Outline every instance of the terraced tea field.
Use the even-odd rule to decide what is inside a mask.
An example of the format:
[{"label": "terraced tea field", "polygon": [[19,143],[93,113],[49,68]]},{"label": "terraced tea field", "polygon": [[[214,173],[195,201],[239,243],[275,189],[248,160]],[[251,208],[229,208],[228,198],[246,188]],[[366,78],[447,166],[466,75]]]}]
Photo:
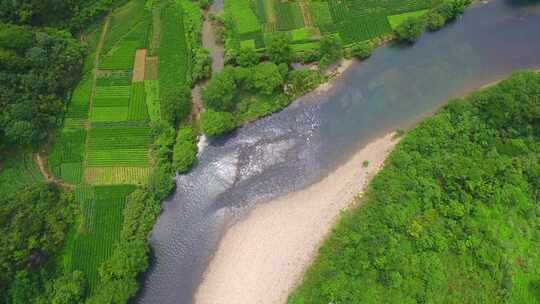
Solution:
[{"label": "terraced tea field", "polygon": [[258,49],[264,48],[268,40],[275,34],[288,35],[293,44],[293,50],[298,52],[318,48],[318,41],[322,35],[339,35],[346,46],[384,36],[391,33],[396,22],[401,23],[404,19],[395,16],[404,16],[408,13],[415,15],[442,2],[442,0],[391,0],[387,1],[369,0],[334,0],[312,1],[297,1],[289,2],[274,0],[225,0],[225,13],[232,21],[236,46],[252,46]]},{"label": "terraced tea field", "polygon": [[[123,211],[127,197],[137,186],[145,184],[153,170],[150,145],[153,141],[150,122],[158,123],[161,118],[160,103],[160,92],[169,92],[187,82],[190,65],[189,49],[185,38],[182,7],[175,1],[164,0],[154,2],[154,7],[147,6],[145,0],[133,0],[111,13],[98,32],[102,35],[93,48],[92,58],[94,62],[93,67],[83,78],[73,93],[65,117],[64,126],[57,134],[55,144],[48,158],[48,164],[52,173],[66,183],[74,186],[76,201],[81,205],[81,223],[67,247],[67,252],[64,258],[66,267],[70,270],[82,270],[88,278],[91,292],[99,281],[98,268],[110,255],[119,237],[123,219]],[[145,76],[147,60],[159,66],[159,73],[155,72],[150,76]],[[146,50],[151,40],[160,42],[149,60]],[[156,18],[156,11],[161,11],[161,18]],[[161,28],[160,33],[149,29]],[[149,37],[149,33],[153,33],[159,37]]]}]

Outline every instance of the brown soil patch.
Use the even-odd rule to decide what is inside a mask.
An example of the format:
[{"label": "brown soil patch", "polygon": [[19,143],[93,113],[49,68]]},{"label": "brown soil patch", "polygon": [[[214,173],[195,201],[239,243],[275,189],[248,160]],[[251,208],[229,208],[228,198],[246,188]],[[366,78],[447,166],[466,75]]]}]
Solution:
[{"label": "brown soil patch", "polygon": [[158,57],[147,57],[146,60],[146,65],[145,80],[157,80],[158,72]]},{"label": "brown soil patch", "polygon": [[140,49],[136,51],[134,65],[132,82],[139,82],[144,81],[145,77],[146,56],[147,50],[145,49]]},{"label": "brown soil patch", "polygon": [[304,26],[307,27],[311,27],[312,25],[311,17],[308,9],[305,2],[299,2],[299,6],[303,16],[304,22]]}]

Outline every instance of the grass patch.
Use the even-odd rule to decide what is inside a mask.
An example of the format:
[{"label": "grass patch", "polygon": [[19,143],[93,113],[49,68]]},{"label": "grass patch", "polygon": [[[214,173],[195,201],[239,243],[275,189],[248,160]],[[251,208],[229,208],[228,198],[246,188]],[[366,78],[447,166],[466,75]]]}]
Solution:
[{"label": "grass patch", "polygon": [[174,2],[170,2],[166,5],[162,7],[161,14],[161,22],[158,67],[159,75],[158,73],[159,87],[161,96],[166,95],[175,90],[180,85],[187,81],[186,77],[190,72],[189,53],[184,29],[183,16],[183,11],[180,6]]},{"label": "grass patch", "polygon": [[146,101],[148,113],[149,117],[152,122],[156,122],[160,120],[161,115],[159,91],[159,81],[155,80],[144,80],[144,84],[146,96]]},{"label": "grass patch", "polygon": [[148,120],[148,113],[146,103],[146,96],[144,84],[143,82],[139,82],[132,85],[132,91],[131,98],[128,111],[128,120]]},{"label": "grass patch", "polygon": [[16,154],[10,155],[0,164],[0,195],[7,197],[33,183],[43,181],[43,178],[37,166],[33,161],[31,153],[18,153]]},{"label": "grass patch", "polygon": [[388,21],[392,29],[394,29],[405,21],[406,19],[411,18],[419,17],[424,15],[429,11],[426,9],[422,10],[400,14],[396,15],[388,16]]}]

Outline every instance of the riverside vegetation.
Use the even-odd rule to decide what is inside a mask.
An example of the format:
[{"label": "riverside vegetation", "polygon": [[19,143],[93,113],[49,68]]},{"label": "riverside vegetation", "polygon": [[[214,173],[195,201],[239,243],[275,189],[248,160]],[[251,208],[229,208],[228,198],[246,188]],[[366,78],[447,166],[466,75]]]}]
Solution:
[{"label": "riverside vegetation", "polygon": [[[394,37],[402,43],[413,43],[425,30],[436,31],[462,13],[471,0],[429,0],[380,2],[376,1],[301,1],[287,2],[273,1],[225,0],[225,10],[223,15],[211,15],[218,38],[225,46],[225,69],[210,79],[208,85],[202,92],[203,103],[207,111],[201,116],[202,131],[209,136],[219,136],[230,132],[238,126],[282,109],[294,99],[312,90],[320,84],[328,80],[324,69],[344,58],[355,57],[361,59],[369,57],[374,47]],[[291,63],[318,64],[318,68],[291,69]]]},{"label": "riverside vegetation", "polygon": [[540,193],[540,74],[532,72],[519,72],[497,85],[472,94],[464,99],[452,101],[431,118],[426,119],[404,137],[387,159],[384,167],[372,181],[364,198],[358,202],[361,206],[343,215],[327,240],[322,246],[313,264],[308,270],[303,281],[288,299],[290,304],[313,303],[540,303],[540,207],[538,200]]}]

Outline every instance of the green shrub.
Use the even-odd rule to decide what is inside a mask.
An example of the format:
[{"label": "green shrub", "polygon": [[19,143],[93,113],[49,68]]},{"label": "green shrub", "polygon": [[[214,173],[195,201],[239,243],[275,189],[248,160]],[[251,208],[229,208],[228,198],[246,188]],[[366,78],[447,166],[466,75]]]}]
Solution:
[{"label": "green shrub", "polygon": [[250,88],[256,92],[259,92],[263,94],[269,95],[276,91],[279,87],[280,89],[283,85],[283,77],[278,67],[275,63],[267,62],[256,66],[252,69],[250,75],[248,85]]},{"label": "green shrub", "polygon": [[218,112],[208,109],[201,114],[201,119],[202,129],[205,134],[210,136],[215,137],[222,135],[231,131],[236,127],[234,116],[230,113],[226,112]]},{"label": "green shrub", "polygon": [[423,17],[413,17],[406,19],[403,23],[396,27],[395,32],[397,39],[401,42],[410,43],[414,43],[422,34],[425,30],[426,26],[426,19]]},{"label": "green shrub", "polygon": [[267,56],[269,60],[278,64],[281,63],[285,63],[287,64],[291,62],[293,54],[290,46],[291,42],[289,37],[285,35],[276,35],[268,42],[266,50]]},{"label": "green shrub", "polygon": [[330,36],[325,36],[321,39],[320,43],[320,47],[319,51],[321,56],[320,63],[321,68],[325,69],[324,68],[342,58],[343,56],[342,42],[339,36],[333,35],[328,35]]},{"label": "green shrub", "polygon": [[319,71],[307,69],[291,71],[286,78],[285,91],[288,95],[295,98],[303,95],[311,91],[316,88],[319,84],[323,83],[326,79]]},{"label": "green shrub", "polygon": [[372,42],[368,41],[364,42],[363,42],[353,45],[350,50],[350,55],[355,57],[359,59],[365,59],[371,56],[374,46]]},{"label": "green shrub", "polygon": [[191,112],[192,106],[192,102],[191,91],[189,87],[185,85],[172,89],[163,94],[163,96],[161,99],[160,111],[163,120],[174,126],[175,126],[181,121],[187,118]]},{"label": "green shrub", "polygon": [[210,78],[212,72],[211,67],[212,60],[207,49],[201,48],[196,48],[194,54],[193,62],[192,77],[194,81],[198,81]]},{"label": "green shrub", "polygon": [[244,67],[249,67],[254,66],[259,63],[260,58],[253,47],[242,47],[237,51],[235,60],[238,65]]},{"label": "green shrub", "polygon": [[233,70],[229,69],[224,69],[223,71],[213,76],[208,83],[206,87],[202,90],[201,95],[202,99],[204,103],[205,107],[217,111],[226,111],[232,109],[233,103],[233,98],[235,93],[236,87],[235,78],[234,80]]},{"label": "green shrub", "polygon": [[431,31],[436,31],[440,29],[445,25],[446,21],[443,15],[435,11],[430,11],[427,15],[427,28]]},{"label": "green shrub", "polygon": [[176,171],[180,173],[184,173],[188,171],[196,160],[197,152],[196,136],[191,127],[184,127],[179,130],[173,152],[173,167]]}]

